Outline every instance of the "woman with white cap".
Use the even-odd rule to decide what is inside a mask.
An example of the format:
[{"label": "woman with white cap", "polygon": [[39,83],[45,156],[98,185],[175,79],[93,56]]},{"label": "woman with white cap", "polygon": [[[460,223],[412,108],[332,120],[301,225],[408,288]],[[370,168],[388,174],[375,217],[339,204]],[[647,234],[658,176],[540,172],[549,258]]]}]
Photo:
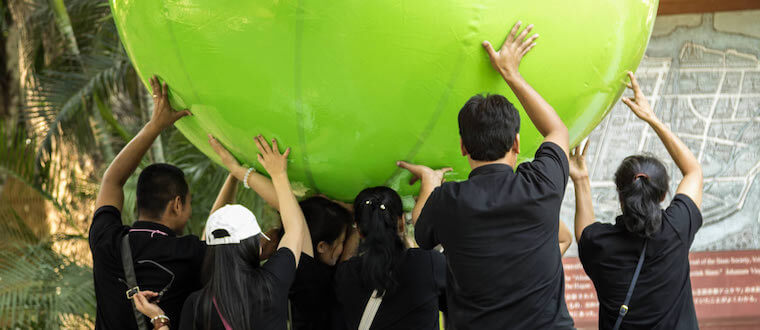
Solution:
[{"label": "woman with white cap", "polygon": [[[279,208],[285,233],[279,243],[277,250],[264,265],[260,265],[261,237],[267,239],[261,230],[253,213],[241,205],[229,205],[222,207],[211,214],[206,224],[206,242],[209,246],[204,264],[204,274],[208,280],[202,289],[190,295],[183,306],[179,329],[286,329],[288,289],[292,284],[302,247],[305,223],[303,214],[293,193],[287,175],[287,158],[290,148],[281,155],[275,140],[271,145],[260,135],[256,140],[259,151],[258,160],[271,177],[279,204]],[[134,298],[138,309],[152,319],[156,329],[169,329],[162,321],[163,312],[158,306],[147,301],[156,294],[145,290]]]}]

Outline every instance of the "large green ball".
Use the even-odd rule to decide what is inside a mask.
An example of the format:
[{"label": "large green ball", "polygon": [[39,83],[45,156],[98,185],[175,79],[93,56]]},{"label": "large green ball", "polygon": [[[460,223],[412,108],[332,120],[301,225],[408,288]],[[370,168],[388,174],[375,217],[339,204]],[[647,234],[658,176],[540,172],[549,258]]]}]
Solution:
[{"label": "large green ball", "polygon": [[[400,189],[402,195],[413,193],[394,161],[407,160],[435,167],[453,166],[455,171],[450,180],[465,179],[470,171],[465,157],[460,156],[457,113],[467,99],[478,92],[499,93],[518,103],[506,84],[492,68],[480,42],[489,40],[498,48],[517,19],[535,25],[534,31],[540,34],[536,47],[526,56],[520,68],[524,77],[553,105],[570,129],[571,143],[576,143],[596,126],[624,90],[625,72],[636,68],[644,52],[656,14],[657,0],[535,0],[531,1],[489,0],[327,0],[111,0],[113,15],[127,51],[144,83],[155,73],[170,85],[173,105],[190,108],[194,114],[175,124],[203,152],[216,159],[206,140],[206,133],[212,133],[242,161],[254,164],[257,151],[252,137],[260,133],[292,148],[289,170],[291,180],[315,191],[349,201],[364,187],[386,184]],[[521,156],[530,158],[540,143],[540,136],[522,111]]]}]

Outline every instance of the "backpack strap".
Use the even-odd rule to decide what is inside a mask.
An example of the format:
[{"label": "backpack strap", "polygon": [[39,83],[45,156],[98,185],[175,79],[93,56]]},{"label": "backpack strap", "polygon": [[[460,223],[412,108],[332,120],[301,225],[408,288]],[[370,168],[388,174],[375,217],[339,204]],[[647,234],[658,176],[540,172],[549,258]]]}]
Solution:
[{"label": "backpack strap", "polygon": [[136,278],[129,240],[129,236],[127,232],[122,238],[121,251],[121,257],[124,270],[125,278],[128,289],[126,292],[126,297],[130,302],[137,325],[138,329],[143,330],[147,330],[148,328],[145,317],[138,311],[132,299],[140,290],[137,284]]},{"label": "backpack strap", "polygon": [[614,330],[618,330],[620,328],[622,321],[624,317],[627,313],[629,309],[628,305],[632,296],[636,283],[643,265],[648,240],[645,238],[641,254],[638,261],[637,267],[635,271],[624,301],[620,308],[618,317],[615,324],[613,328]]},{"label": "backpack strap", "polygon": [[369,330],[372,324],[382,302],[383,298],[382,296],[378,297],[378,292],[374,289],[368,301],[361,318],[358,330]]}]

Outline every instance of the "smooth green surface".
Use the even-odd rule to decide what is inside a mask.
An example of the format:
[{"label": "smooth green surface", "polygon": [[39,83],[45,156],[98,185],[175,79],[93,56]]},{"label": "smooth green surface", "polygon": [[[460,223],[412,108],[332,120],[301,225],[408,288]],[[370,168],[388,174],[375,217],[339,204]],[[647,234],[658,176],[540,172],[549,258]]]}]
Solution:
[{"label": "smooth green surface", "polygon": [[[656,14],[657,0],[553,0],[519,1],[443,0],[323,1],[267,0],[111,0],[113,15],[130,58],[145,82],[154,73],[169,83],[174,106],[190,108],[195,115],[178,121],[177,127],[204,152],[215,158],[206,140],[206,132],[216,135],[241,161],[253,163],[257,152],[252,138],[260,133],[293,148],[289,170],[292,180],[303,187],[349,201],[364,187],[387,184],[408,195],[415,191],[405,183],[409,176],[396,168],[395,160],[407,160],[435,167],[452,165],[455,169],[449,180],[465,179],[470,171],[465,157],[460,156],[457,113],[468,98],[479,92],[501,93],[517,104],[515,97],[489,63],[480,43],[489,39],[497,48],[516,20],[535,24],[534,32],[541,34],[536,47],[522,60],[521,73],[554,106],[570,129],[571,143],[577,143],[597,125],[623,91],[626,70],[635,70],[644,52]],[[521,148],[523,159],[531,157],[542,139],[522,111]]]}]

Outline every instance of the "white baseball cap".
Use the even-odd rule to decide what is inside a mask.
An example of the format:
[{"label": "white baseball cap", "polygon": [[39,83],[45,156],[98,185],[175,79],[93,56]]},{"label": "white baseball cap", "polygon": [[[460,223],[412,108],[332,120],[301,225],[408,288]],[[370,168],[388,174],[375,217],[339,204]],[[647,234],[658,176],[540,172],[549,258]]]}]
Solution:
[{"label": "white baseball cap", "polygon": [[[208,245],[236,244],[245,239],[261,234],[268,240],[269,239],[262,231],[254,214],[244,206],[236,204],[230,204],[222,207],[211,214],[208,219],[205,227],[206,241],[207,246]],[[218,230],[224,230],[229,234],[217,238],[213,233]]]}]

